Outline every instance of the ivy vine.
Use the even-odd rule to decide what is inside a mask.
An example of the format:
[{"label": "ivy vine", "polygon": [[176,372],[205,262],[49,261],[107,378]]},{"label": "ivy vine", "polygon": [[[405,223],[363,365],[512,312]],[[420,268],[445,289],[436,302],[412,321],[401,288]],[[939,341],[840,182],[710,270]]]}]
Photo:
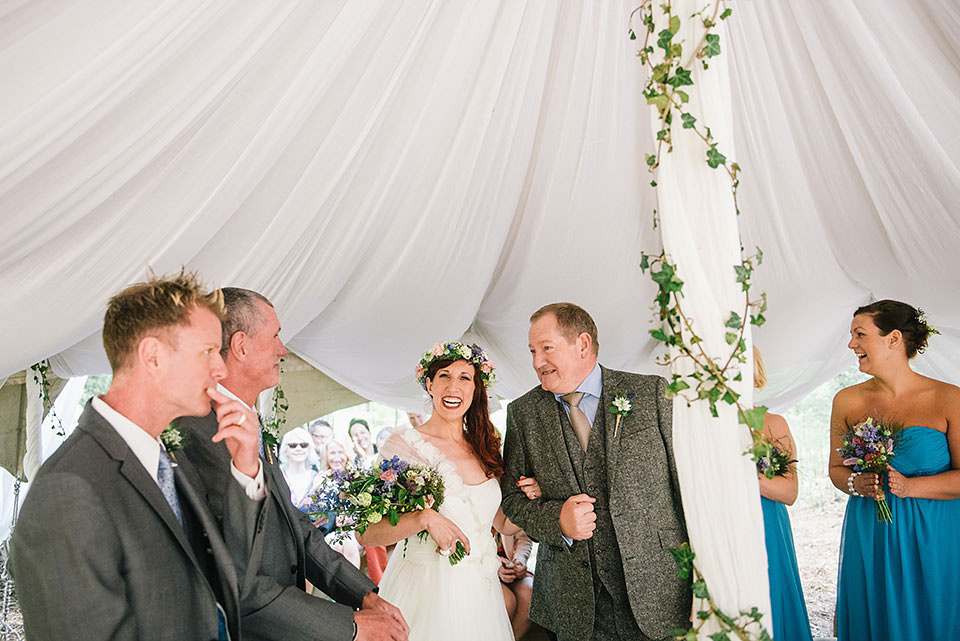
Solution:
[{"label": "ivy vine", "polygon": [[748,611],[741,611],[737,616],[730,616],[718,607],[711,597],[704,579],[695,565],[695,555],[687,542],[671,551],[680,568],[678,573],[681,578],[688,578],[692,576],[692,591],[695,598],[699,599],[701,608],[696,611],[696,620],[689,630],[678,630],[675,638],[681,641],[697,641],[701,630],[708,620],[714,619],[719,622],[721,630],[708,636],[713,641],[729,641],[733,638],[743,641],[774,641],[762,623],[762,613],[755,607]]},{"label": "ivy vine", "polygon": [[[277,386],[274,388],[272,396],[272,407],[269,421],[264,421],[262,425],[262,432],[265,448],[271,451],[278,451],[280,442],[280,431],[282,427],[286,422],[286,413],[289,407],[287,399],[281,383],[278,382]],[[280,359],[281,374],[282,374],[284,359]]]},{"label": "ivy vine", "polygon": [[[766,295],[750,300],[750,283],[754,270],[762,263],[763,255],[758,248],[755,254],[743,258],[732,268],[745,296],[742,308],[730,312],[725,322],[725,338],[730,351],[715,358],[707,353],[690,317],[683,309],[683,282],[678,275],[676,265],[663,250],[658,256],[642,255],[640,267],[651,276],[658,289],[655,301],[659,314],[659,327],[650,331],[651,336],[669,349],[657,362],[667,366],[677,359],[689,359],[693,371],[686,375],[673,373],[667,387],[667,397],[681,396],[690,404],[696,401],[706,401],[714,418],[718,416],[718,402],[737,407],[738,421],[750,427],[752,442],[749,452],[754,461],[771,453],[771,445],[763,440],[762,431],[767,407],[744,407],[733,384],[743,382],[742,366],[747,362],[746,328],[749,324],[760,326],[765,322]],[[700,123],[690,108],[690,95],[683,89],[694,85],[692,66],[699,63],[705,71],[709,66],[709,60],[721,54],[721,41],[715,27],[733,13],[725,0],[715,0],[687,18],[699,21],[703,34],[690,51],[684,52],[685,43],[676,37],[684,23],[669,0],[645,0],[630,15],[629,38],[638,40],[633,25],[638,18],[645,33],[638,56],[649,72],[643,92],[647,103],[656,108],[659,122],[654,153],[646,154],[645,161],[654,188],[662,154],[672,152],[675,120],[684,129],[697,136],[704,145],[704,160],[711,169],[723,169],[729,178],[735,210],[738,216],[737,192],[740,181],[740,167],[723,153],[710,128]],[[709,636],[715,641],[728,641],[732,638],[768,641],[771,637],[761,622],[762,614],[756,609],[731,616],[716,606],[694,561],[695,555],[687,543],[672,551],[680,567],[680,577],[693,576],[693,592],[703,605],[692,628],[679,634],[678,639],[695,640],[704,624],[711,619],[718,625],[720,631]],[[657,30],[657,11],[662,11],[664,28]],[[654,227],[659,222],[654,210]]]},{"label": "ivy vine", "polygon": [[47,374],[51,372],[49,362],[44,359],[30,366],[32,373],[33,379],[40,389],[40,393],[39,397],[42,402],[43,412],[44,416],[49,415],[54,432],[58,436],[65,437],[66,433],[61,419],[56,412],[54,400],[51,396],[51,385]]}]

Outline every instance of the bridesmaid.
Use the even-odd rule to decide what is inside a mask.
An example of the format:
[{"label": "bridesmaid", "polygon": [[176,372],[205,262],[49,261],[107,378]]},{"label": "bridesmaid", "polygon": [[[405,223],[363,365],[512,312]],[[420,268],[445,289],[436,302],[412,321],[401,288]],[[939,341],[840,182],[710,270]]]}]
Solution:
[{"label": "bridesmaid", "polygon": [[[773,622],[773,640],[778,641],[813,641],[798,569],[790,520],[785,506],[794,504],[798,494],[798,483],[795,464],[790,464],[783,473],[770,478],[758,472],[768,565],[768,575]],[[774,445],[786,455],[787,460],[794,460],[796,451],[795,442],[784,417],[767,412],[764,422],[764,440]],[[754,347],[754,387],[763,390],[767,380],[764,363],[760,351]]]},{"label": "bridesmaid", "polygon": [[[834,399],[831,420],[830,479],[838,489],[851,495],[847,504],[841,542],[837,610],[838,640],[843,641],[906,641],[916,639],[960,639],[960,599],[957,595],[957,582],[960,575],[960,546],[956,543],[960,522],[960,443],[960,388],[913,372],[908,361],[924,349],[932,330],[921,311],[899,301],[884,300],[856,309],[851,325],[849,347],[858,359],[860,371],[872,377],[866,381],[839,391]],[[885,475],[854,472],[837,454],[842,435],[868,416],[904,425],[892,463]],[[874,498],[883,487],[894,520],[890,523],[877,521]]]}]

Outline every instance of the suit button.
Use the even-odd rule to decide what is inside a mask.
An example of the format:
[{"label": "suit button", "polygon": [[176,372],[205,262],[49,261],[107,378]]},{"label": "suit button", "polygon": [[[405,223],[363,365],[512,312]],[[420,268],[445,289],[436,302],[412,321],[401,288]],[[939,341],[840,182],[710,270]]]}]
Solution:
[{"label": "suit button", "polygon": [[291,566],[291,572],[292,574],[296,574],[297,572],[297,567],[298,566],[295,565]]},{"label": "suit button", "polygon": [[589,562],[587,561],[582,561],[581,563],[582,567],[587,568],[589,568]]}]

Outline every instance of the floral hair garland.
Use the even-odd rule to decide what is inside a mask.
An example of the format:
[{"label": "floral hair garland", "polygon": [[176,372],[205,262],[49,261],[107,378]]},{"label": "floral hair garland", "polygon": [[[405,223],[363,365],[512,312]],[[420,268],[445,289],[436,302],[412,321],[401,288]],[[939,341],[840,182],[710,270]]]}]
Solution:
[{"label": "floral hair garland", "polygon": [[468,345],[460,342],[438,342],[428,351],[424,355],[415,369],[417,379],[421,386],[426,390],[427,371],[433,360],[448,360],[453,361],[464,360],[479,367],[481,379],[485,387],[489,388],[495,381],[494,365],[481,347],[475,344]]}]

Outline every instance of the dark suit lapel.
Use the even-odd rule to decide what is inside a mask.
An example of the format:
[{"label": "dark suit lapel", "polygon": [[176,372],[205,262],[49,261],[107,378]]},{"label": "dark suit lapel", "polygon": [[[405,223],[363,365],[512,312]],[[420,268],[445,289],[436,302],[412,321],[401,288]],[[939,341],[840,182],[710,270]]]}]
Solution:
[{"label": "dark suit lapel", "polygon": [[191,559],[196,562],[185,533],[176,517],[163,495],[158,485],[145,469],[142,464],[123,439],[109,423],[88,402],[78,427],[87,431],[109,456],[120,463],[120,473],[141,496],[144,500],[157,514]]},{"label": "dark suit lapel", "polygon": [[556,457],[558,468],[567,480],[573,493],[581,493],[582,489],[578,480],[566,445],[560,413],[565,411],[561,404],[554,397],[552,393],[541,390],[540,398],[536,408],[538,421],[543,427],[547,443],[553,444],[553,452]]}]

